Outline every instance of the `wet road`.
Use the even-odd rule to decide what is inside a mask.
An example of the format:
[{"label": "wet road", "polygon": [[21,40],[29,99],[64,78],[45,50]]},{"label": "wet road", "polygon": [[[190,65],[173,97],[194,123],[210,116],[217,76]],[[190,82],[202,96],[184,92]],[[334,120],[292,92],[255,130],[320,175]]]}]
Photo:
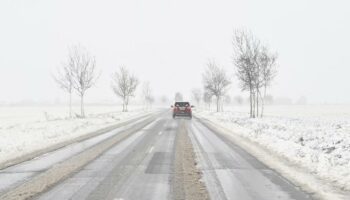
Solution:
[{"label": "wet road", "polygon": [[40,196],[36,199],[133,199],[166,199],[170,198],[170,181],[172,169],[172,163],[174,159],[174,144],[178,122],[179,121],[164,117],[159,118],[154,122],[145,127],[108,151],[74,175]]},{"label": "wet road", "polygon": [[44,154],[35,158],[19,164],[0,170],[0,193],[12,187],[16,186],[48,169],[54,165],[63,161],[75,155],[92,147],[100,142],[131,128],[143,120],[144,119],[140,119],[121,127],[97,136],[85,140],[81,142],[77,142],[58,149],[54,151]]},{"label": "wet road", "polygon": [[180,192],[173,186],[177,175],[175,167],[176,149],[180,131],[189,136],[196,159],[197,167],[202,173],[202,179],[211,199],[232,199],[247,200],[260,199],[265,200],[284,199],[310,199],[308,195],[303,192],[268,167],[264,165],[234,144],[209,129],[196,119],[189,120],[184,118],[172,119],[170,113],[165,113],[158,117],[154,121],[115,145],[96,159],[68,178],[34,198],[36,199],[126,199],[197,199],[192,197],[188,198],[186,194],[180,198],[176,193]]},{"label": "wet road", "polygon": [[298,188],[282,177],[277,173],[253,157],[242,149],[219,134],[216,134],[201,123],[195,120],[189,126],[192,142],[199,162],[198,167],[203,173],[203,179],[205,182],[211,199],[228,199],[251,200],[286,200],[293,199],[302,200],[311,199],[311,197],[303,192]]}]

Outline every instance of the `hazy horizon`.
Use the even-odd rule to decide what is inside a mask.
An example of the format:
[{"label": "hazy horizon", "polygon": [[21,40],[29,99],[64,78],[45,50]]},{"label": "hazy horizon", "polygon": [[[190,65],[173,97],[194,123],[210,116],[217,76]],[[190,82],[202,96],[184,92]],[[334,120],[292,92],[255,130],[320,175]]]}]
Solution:
[{"label": "hazy horizon", "polygon": [[225,67],[234,81],[228,95],[235,96],[248,96],[247,92],[240,92],[232,63],[233,50],[231,42],[234,29],[239,28],[249,29],[279,55],[278,62],[278,74],[268,93],[277,98],[289,98],[295,101],[304,96],[312,104],[329,104],[350,103],[350,84],[346,84],[350,68],[350,61],[347,57],[350,44],[350,25],[348,21],[350,14],[347,10],[350,5],[349,1],[320,1],[314,0],[306,1],[298,0],[289,2],[273,0],[263,1],[245,1],[241,0],[229,1],[164,1],[158,0],[146,1],[82,1],[46,1],[42,0],[26,1],[7,0],[0,2],[0,76],[0,101],[9,103],[25,101],[44,102],[65,102],[68,96],[57,87],[51,76],[66,59],[70,45],[80,44],[87,48],[96,58],[98,68],[102,74],[95,87],[87,91],[86,102],[111,102],[119,100],[112,92],[110,85],[111,74],[121,65],[128,67],[140,80],[140,89],[143,81],[150,81],[154,95],[158,98],[164,94],[173,99],[175,92],[182,92],[187,100],[193,88],[202,88],[201,83],[202,73],[209,58]]}]

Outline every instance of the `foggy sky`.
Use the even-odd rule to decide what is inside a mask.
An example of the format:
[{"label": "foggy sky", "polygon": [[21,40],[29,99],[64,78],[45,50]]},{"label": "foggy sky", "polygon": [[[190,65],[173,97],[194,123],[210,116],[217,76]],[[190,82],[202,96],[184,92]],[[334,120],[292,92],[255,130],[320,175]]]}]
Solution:
[{"label": "foggy sky", "polygon": [[232,63],[232,33],[235,28],[248,28],[262,40],[268,43],[270,48],[278,53],[279,73],[268,93],[276,97],[289,97],[295,100],[305,95],[310,103],[350,103],[350,86],[349,82],[350,66],[349,56],[350,38],[350,14],[348,1],[296,0],[291,1],[269,0],[230,0],[224,1],[152,0],[144,1],[138,0],[128,1],[100,0],[96,1],[78,0],[74,1],[68,0],[49,1],[45,0],[1,0],[0,5],[0,102],[15,102],[23,100],[43,101],[66,100],[65,93],[60,90],[52,79],[51,75],[67,56],[69,45],[80,44],[84,46],[96,57],[98,67],[102,74],[95,88],[87,91],[87,102],[112,101],[117,99],[111,91],[110,82],[111,73],[121,65],[125,65],[139,77],[141,82],[150,80],[155,96],[167,95],[172,97],[176,91],[183,92],[187,98],[192,88],[201,88],[201,74],[208,59],[215,59],[217,63],[225,67],[234,80],[229,92],[231,96],[242,95],[234,75],[234,67]]}]

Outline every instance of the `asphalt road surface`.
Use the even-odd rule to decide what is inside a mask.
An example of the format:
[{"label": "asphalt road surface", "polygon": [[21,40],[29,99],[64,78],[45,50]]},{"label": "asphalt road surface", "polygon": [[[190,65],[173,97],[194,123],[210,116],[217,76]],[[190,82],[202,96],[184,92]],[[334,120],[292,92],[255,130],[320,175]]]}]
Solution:
[{"label": "asphalt road surface", "polygon": [[295,199],[299,200],[312,199],[309,195],[292,184],[277,173],[222,136],[209,129],[196,118],[190,119],[182,118],[172,119],[171,114],[167,112],[160,115],[148,125],[131,134],[75,173],[42,193],[32,198],[49,200],[56,199],[93,199],[97,200],[106,199],[120,200],[137,199],[205,199],[272,200],[278,199],[282,200]]}]

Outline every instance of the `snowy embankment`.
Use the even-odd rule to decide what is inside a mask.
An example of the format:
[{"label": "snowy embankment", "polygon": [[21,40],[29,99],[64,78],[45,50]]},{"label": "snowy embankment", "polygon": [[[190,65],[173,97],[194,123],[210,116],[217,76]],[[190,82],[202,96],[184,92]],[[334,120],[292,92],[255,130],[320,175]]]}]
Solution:
[{"label": "snowy embankment", "polygon": [[278,112],[263,118],[251,119],[248,117],[246,112],[229,111],[218,113],[211,111],[197,111],[196,115],[200,117],[205,118],[231,131],[232,134],[236,134],[253,142],[258,144],[279,157],[287,160],[290,164],[304,169],[308,172],[338,188],[349,191],[350,185],[350,113],[340,113],[336,116],[332,112],[328,117],[323,111],[321,106],[322,115],[312,115],[306,111],[303,118],[300,112],[296,118],[294,114],[287,118],[287,110],[293,111],[293,107],[284,107],[284,113],[278,116]]},{"label": "snowy embankment", "polygon": [[106,106],[96,106],[94,107],[87,107],[87,116],[85,119],[75,118],[72,119],[66,118],[66,110],[62,107],[0,107],[1,112],[0,117],[0,164],[29,154],[33,152],[48,148],[59,143],[66,142],[101,129],[130,119],[139,117],[153,111],[146,111],[140,108],[134,107],[128,112],[120,112],[118,107]]}]

